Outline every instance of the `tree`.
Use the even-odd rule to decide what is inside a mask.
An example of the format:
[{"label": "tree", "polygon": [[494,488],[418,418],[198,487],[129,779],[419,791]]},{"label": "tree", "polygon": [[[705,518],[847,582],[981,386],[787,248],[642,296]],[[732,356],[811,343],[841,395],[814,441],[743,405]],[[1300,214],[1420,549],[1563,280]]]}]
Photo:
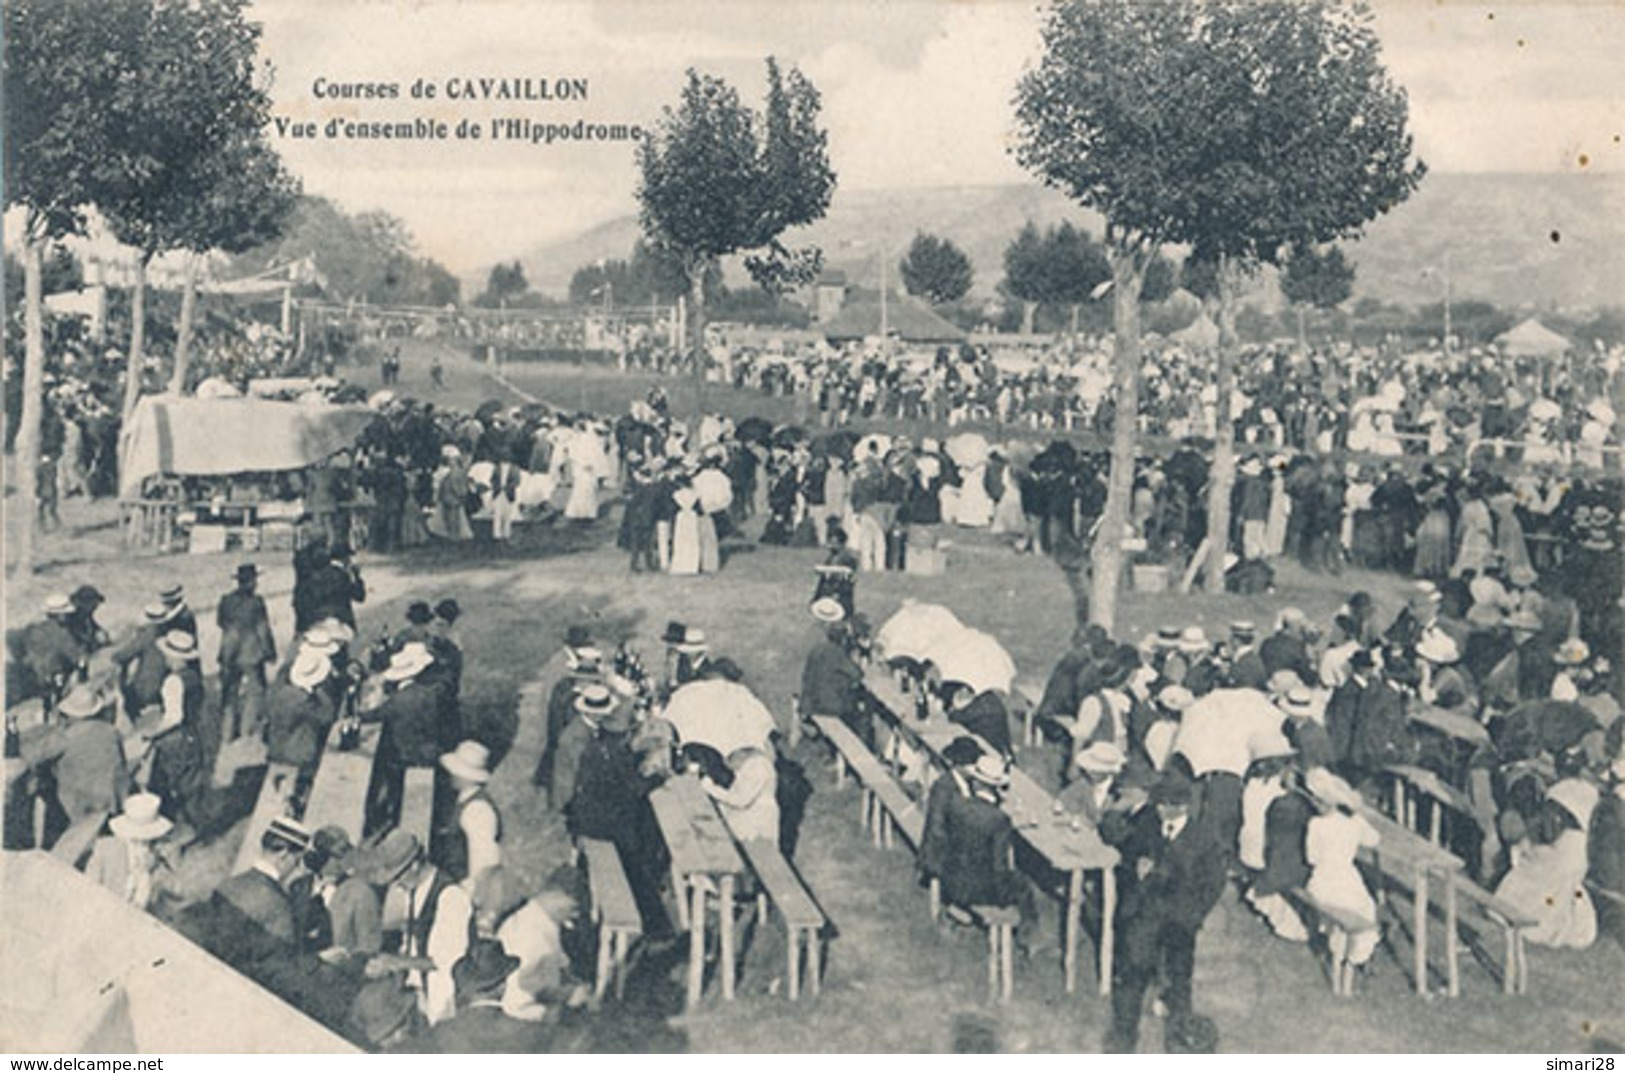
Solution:
[{"label": "tree", "polygon": [[1077,333],[1080,306],[1100,294],[1100,287],[1112,279],[1111,269],[1104,251],[1086,230],[1076,228],[1069,222],[1064,221],[1047,234],[1045,240],[1045,257],[1050,278],[1049,295],[1051,301],[1068,308],[1070,315],[1070,331]]},{"label": "tree", "polygon": [[1339,246],[1331,245],[1322,250],[1305,243],[1294,247],[1282,264],[1278,282],[1283,295],[1295,308],[1300,346],[1307,349],[1305,316],[1307,305],[1322,310],[1331,310],[1351,297],[1355,269],[1345,258]]},{"label": "tree", "polygon": [[704,282],[708,271],[724,256],[744,252],[746,269],[760,286],[774,293],[814,278],[823,260],[817,248],[790,249],[779,241],[786,230],[821,219],[829,204],[836,180],[827,156],[827,134],[817,125],[821,99],[816,89],[795,67],[783,76],[775,59],[767,59],[768,95],[761,116],[742,104],[737,91],[724,80],[690,70],[678,106],[667,108],[638,147],[640,222],[650,245],[681,264],[693,307],[690,316],[696,375],[704,382]]},{"label": "tree", "polygon": [[266,80],[255,76],[260,27],[246,18],[247,0],[145,0],[116,5],[130,9],[135,24],[125,44],[131,84],[116,101],[116,127],[108,166],[114,177],[99,204],[117,239],[138,251],[133,328],[126,385],[125,417],[138,398],[145,326],[145,273],[153,257],[167,250],[187,250],[185,282],[171,390],[183,389],[195,295],[196,255],[215,249],[238,253],[275,237],[294,206],[298,187],[266,140],[271,105]]},{"label": "tree", "polygon": [[1045,243],[1035,223],[1029,219],[1004,252],[1005,276],[1002,289],[1023,304],[1022,319],[1022,334],[1032,334],[1035,308],[1048,298],[1048,276]]},{"label": "tree", "polygon": [[973,278],[973,269],[968,256],[950,240],[921,232],[916,234],[905,257],[899,264],[899,273],[908,294],[923,297],[936,305],[957,301],[970,291]]},{"label": "tree", "polygon": [[24,342],[23,395],[16,437],[15,472],[21,503],[17,515],[15,564],[24,571],[33,570],[45,370],[43,291],[43,249],[50,243],[85,230],[87,207],[103,200],[109,177],[117,119],[130,95],[129,43],[134,22],[130,7],[93,0],[12,0],[4,6],[3,90],[0,105],[3,109],[3,143],[6,205],[23,209]]},{"label": "tree", "polygon": [[516,301],[530,290],[522,265],[517,259],[508,264],[499,263],[490,269],[485,290],[474,301],[474,305],[489,308],[501,308]]},{"label": "tree", "polygon": [[1228,544],[1229,495],[1234,476],[1231,352],[1237,289],[1257,264],[1274,262],[1291,245],[1353,237],[1368,222],[1409,195],[1423,176],[1423,166],[1412,162],[1406,98],[1384,72],[1370,14],[1360,3],[1214,0],[1145,4],[1134,0],[1054,3],[1044,30],[1045,55],[1018,87],[1019,161],[1103,216],[1116,293],[1114,370],[1116,414],[1107,507],[1094,552],[1092,616],[1109,629],[1113,621],[1134,462],[1139,337],[1137,300],[1150,259],[1167,243],[1187,243],[1196,257],[1219,265],[1218,427],[1209,505],[1209,586],[1222,583],[1217,566]]}]

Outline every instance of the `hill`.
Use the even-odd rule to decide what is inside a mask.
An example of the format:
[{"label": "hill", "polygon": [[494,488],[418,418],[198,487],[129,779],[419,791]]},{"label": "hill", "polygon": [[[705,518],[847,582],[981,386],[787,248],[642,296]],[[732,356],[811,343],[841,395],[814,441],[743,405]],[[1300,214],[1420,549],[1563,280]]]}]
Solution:
[{"label": "hill", "polygon": [[[1625,175],[1434,174],[1428,176],[1415,196],[1375,224],[1348,251],[1358,268],[1354,295],[1414,306],[1440,300],[1443,284],[1423,272],[1448,265],[1455,300],[1483,299],[1500,305],[1574,308],[1625,304]],[[890,274],[915,232],[922,230],[949,237],[968,253],[976,269],[975,294],[990,295],[1002,274],[1002,251],[1028,218],[1044,226],[1069,218],[1099,236],[1102,222],[1048,187],[1015,185],[838,191],[827,218],[791,237],[822,246],[828,266],[845,270],[853,280],[872,287],[878,280],[878,255],[888,252]],[[639,232],[635,214],[599,224],[570,239],[522,254],[528,278],[541,290],[562,295],[575,268],[605,258],[626,256]]]}]

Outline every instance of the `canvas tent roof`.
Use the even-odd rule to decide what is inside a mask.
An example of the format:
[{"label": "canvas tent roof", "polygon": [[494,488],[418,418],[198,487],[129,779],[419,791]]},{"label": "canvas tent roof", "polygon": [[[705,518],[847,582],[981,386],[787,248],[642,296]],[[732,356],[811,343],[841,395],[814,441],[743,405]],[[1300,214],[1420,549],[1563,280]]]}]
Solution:
[{"label": "canvas tent roof", "polygon": [[1567,338],[1548,328],[1532,316],[1495,338],[1496,345],[1509,354],[1516,356],[1552,356],[1559,355],[1571,348],[1572,344]]},{"label": "canvas tent roof", "polygon": [[200,399],[166,395],[143,398],[130,423],[121,450],[121,496],[138,495],[143,479],[156,475],[221,476],[251,472],[275,472],[303,469],[352,444],[377,414],[363,406],[318,405],[249,398]]},{"label": "canvas tent roof", "polygon": [[[939,343],[960,342],[967,338],[966,333],[918,300],[904,297],[888,298],[886,322],[888,330],[907,342]],[[879,299],[863,298],[849,302],[819,328],[828,339],[835,340],[861,339],[882,334]]]},{"label": "canvas tent roof", "polygon": [[355,1053],[355,1047],[153,918],[45,852],[0,853],[0,888],[6,894],[6,912],[0,915],[0,949],[5,951],[7,971],[0,974],[0,1050],[11,1052],[142,1053]]}]

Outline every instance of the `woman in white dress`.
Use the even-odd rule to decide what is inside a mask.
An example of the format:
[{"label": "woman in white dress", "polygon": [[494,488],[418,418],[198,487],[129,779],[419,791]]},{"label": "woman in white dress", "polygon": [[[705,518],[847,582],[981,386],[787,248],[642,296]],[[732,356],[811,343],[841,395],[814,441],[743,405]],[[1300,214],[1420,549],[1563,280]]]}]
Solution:
[{"label": "woman in white dress", "polygon": [[[1311,795],[1326,811],[1309,821],[1305,836],[1305,856],[1311,871],[1305,890],[1315,904],[1337,911],[1338,920],[1323,919],[1334,964],[1363,965],[1370,959],[1380,939],[1375,903],[1355,863],[1360,848],[1376,848],[1380,838],[1375,828],[1355,811],[1360,801],[1358,793],[1342,780],[1320,768],[1311,771],[1305,781]],[[1361,927],[1349,928],[1350,921],[1360,921]]]},{"label": "woman in white dress", "polygon": [[958,525],[964,527],[987,528],[992,520],[994,505],[986,489],[986,462],[962,470],[962,481],[956,506],[954,520]]},{"label": "woman in white dress", "polygon": [[701,551],[700,522],[702,513],[698,494],[689,478],[683,477],[672,493],[677,509],[673,523],[669,571],[671,575],[685,576],[698,575],[701,571]]},{"label": "woman in white dress", "polygon": [[1549,788],[1541,820],[1557,833],[1552,839],[1531,843],[1520,843],[1511,848],[1512,867],[1494,893],[1539,921],[1524,933],[1529,942],[1552,947],[1587,948],[1594,942],[1597,930],[1596,911],[1584,884],[1588,869],[1587,829],[1601,794],[1594,785],[1577,778],[1566,778]]},{"label": "woman in white dress", "polygon": [[1285,487],[1285,458],[1272,462],[1270,480],[1270,499],[1264,537],[1265,553],[1266,558],[1279,558],[1284,552],[1291,502]]},{"label": "woman in white dress", "polygon": [[564,511],[565,517],[570,520],[591,521],[598,517],[598,484],[605,473],[606,457],[597,434],[583,422],[568,443],[568,459],[570,474],[570,488]]},{"label": "woman in white dress", "polygon": [[1451,570],[1451,577],[1460,577],[1467,569],[1479,573],[1496,561],[1496,553],[1493,521],[1489,508],[1480,491],[1474,491],[1463,506],[1458,521],[1460,541],[1456,557]]}]

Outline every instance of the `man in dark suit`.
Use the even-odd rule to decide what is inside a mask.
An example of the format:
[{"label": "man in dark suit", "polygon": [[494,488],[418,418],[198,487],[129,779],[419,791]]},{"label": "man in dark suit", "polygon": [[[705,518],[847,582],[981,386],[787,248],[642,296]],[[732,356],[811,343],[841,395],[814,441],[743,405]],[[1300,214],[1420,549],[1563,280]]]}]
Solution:
[{"label": "man in dark suit", "polygon": [[949,745],[944,756],[956,766],[934,785],[928,799],[926,823],[917,864],[923,877],[939,879],[944,905],[964,909],[980,906],[1016,907],[1021,915],[1021,928],[1017,934],[1018,945],[1024,946],[1024,936],[1036,920],[1036,906],[1030,889],[1013,866],[1012,851],[1014,831],[1010,818],[1000,806],[1000,791],[1010,782],[1003,757],[983,752],[972,740],[962,738]]},{"label": "man in dark suit", "polygon": [[[827,625],[825,635],[807,655],[802,672],[799,703],[803,719],[818,716],[834,716],[847,724],[870,749],[874,744],[873,719],[862,707],[863,673],[843,645],[846,627],[838,618]],[[815,606],[814,615],[818,617],[821,609]]]},{"label": "man in dark suit", "polygon": [[213,894],[226,926],[219,929],[213,949],[218,956],[251,978],[262,979],[269,962],[291,958],[297,951],[298,941],[293,906],[286,886],[298,868],[309,845],[309,833],[293,821],[278,818],[261,837],[259,856],[250,868],[223,881]]},{"label": "man in dark suit", "polygon": [[258,730],[266,694],[266,664],[276,661],[276,646],[264,600],[256,592],[258,569],[252,564],[242,564],[236,571],[236,589],[222,596],[217,607],[217,624],[222,631],[218,658],[221,695],[221,728],[225,740],[233,740],[245,733],[251,734]]},{"label": "man in dark suit", "polygon": [[1192,1013],[1191,991],[1197,934],[1223,890],[1231,850],[1218,838],[1202,809],[1193,807],[1193,785],[1177,775],[1166,775],[1153,789],[1148,802],[1132,813],[1109,811],[1101,821],[1101,837],[1122,854],[1117,870],[1120,899],[1117,914],[1117,948],[1112,997],[1112,1025],[1106,1039],[1106,1050],[1115,1053],[1132,1053],[1136,1048],[1145,991],[1161,971],[1165,984],[1163,996],[1171,1018]]},{"label": "man in dark suit", "polygon": [[1325,713],[1325,724],[1337,762],[1333,770],[1357,787],[1372,780],[1382,768],[1390,764],[1406,762],[1410,749],[1404,697],[1382,677],[1370,652],[1362,649],[1350,657],[1348,679],[1331,694]]}]

